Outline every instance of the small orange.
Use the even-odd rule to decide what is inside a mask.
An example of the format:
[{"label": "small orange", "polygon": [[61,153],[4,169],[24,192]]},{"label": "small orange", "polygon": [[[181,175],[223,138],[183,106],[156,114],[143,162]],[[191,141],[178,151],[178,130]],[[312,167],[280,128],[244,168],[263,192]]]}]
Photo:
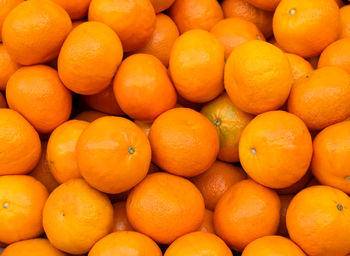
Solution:
[{"label": "small orange", "polygon": [[255,40],[250,40],[236,47],[232,52],[225,65],[225,88],[230,98],[235,105],[242,110],[249,113],[257,114],[276,109],[283,105],[287,99],[292,85],[292,70],[287,57],[282,51],[275,46],[266,42]]},{"label": "small orange", "polygon": [[151,127],[153,122],[151,121],[144,121],[134,120],[134,123],[148,136],[149,136],[150,130]]},{"label": "small orange", "polygon": [[157,14],[158,13],[159,13],[169,8],[175,1],[176,0],[150,0],[150,1],[152,4]]},{"label": "small orange", "polygon": [[303,58],[295,54],[287,53],[286,54],[292,69],[292,73],[294,81],[298,80],[299,78],[304,77],[308,74],[312,72],[314,69],[310,63],[311,62],[309,62]]},{"label": "small orange", "polygon": [[50,195],[45,205],[43,212],[43,224],[45,232],[50,242],[58,249],[71,254],[82,254],[88,252],[93,245],[100,239],[105,236],[111,231],[113,223],[113,208],[107,196],[89,186],[86,182],[81,179],[72,179],[56,188]]},{"label": "small orange", "polygon": [[12,244],[5,248],[1,255],[4,256],[68,256],[54,247],[53,247],[47,239],[39,238],[37,239],[33,239],[22,241],[17,242]]},{"label": "small orange", "polygon": [[0,177],[0,204],[1,209],[0,222],[0,242],[10,244],[18,241],[37,237],[43,233],[42,218],[42,213],[44,205],[48,197],[48,192],[45,186],[31,176],[21,175],[5,175]]},{"label": "small orange", "polygon": [[286,225],[286,215],[288,207],[290,203],[294,196],[295,195],[289,194],[287,195],[280,195],[281,207],[281,212],[279,228],[277,233],[280,235],[287,237],[289,236],[288,231]]},{"label": "small orange", "polygon": [[87,16],[88,12],[89,5],[91,1],[92,0],[73,0],[75,1],[67,0],[52,0],[56,3],[65,9],[66,11],[70,16],[72,20],[76,20],[81,19]]},{"label": "small orange", "polygon": [[343,6],[345,7],[340,8],[340,19],[341,23],[340,28],[341,26],[340,33],[339,37],[342,38],[350,37],[350,7],[349,5]]},{"label": "small orange", "polygon": [[188,31],[176,39],[170,54],[169,69],[174,84],[179,94],[187,100],[200,103],[210,101],[219,95],[223,90],[224,54],[224,48],[221,42],[212,34],[206,31],[197,29]]},{"label": "small orange", "polygon": [[263,186],[258,184],[251,180],[243,180],[230,187],[220,199],[214,211],[214,227],[216,232],[232,249],[241,251],[251,242],[260,237],[275,234],[279,226],[280,214],[280,201],[276,192]]},{"label": "small orange", "polygon": [[128,197],[126,206],[128,219],[131,224],[136,230],[149,236],[159,243],[168,244],[172,242],[177,238],[187,233],[195,231],[199,228],[203,220],[205,210],[203,197],[197,188],[189,181],[184,178],[165,173],[154,173],[149,175],[131,191]]},{"label": "small orange", "polygon": [[288,187],[275,190],[281,195],[291,194],[295,194],[297,193],[301,190],[305,188],[312,178],[312,174],[311,170],[308,170],[302,178],[300,179],[295,183]]},{"label": "small orange", "polygon": [[[9,79],[16,70],[20,68],[20,65],[15,62],[10,56],[6,48],[3,44],[0,44],[0,90],[5,90],[6,88],[7,83]],[[1,6],[1,1],[0,4]],[[0,27],[1,29],[1,24]]]},{"label": "small orange", "polygon": [[81,120],[89,122],[95,121],[97,119],[101,117],[107,116],[107,114],[100,112],[96,111],[88,110],[86,111],[81,112],[77,115],[76,115],[74,119],[79,120]]},{"label": "small orange", "polygon": [[269,11],[274,11],[278,5],[281,1],[282,0],[247,0],[248,2],[258,8]]},{"label": "small orange", "polygon": [[126,202],[122,201],[123,202],[118,202],[114,204],[113,205],[114,213],[113,232],[126,231],[130,231],[134,230],[128,220],[126,212]]},{"label": "small orange", "polygon": [[213,218],[213,211],[207,210],[206,208],[204,215],[203,221],[201,225],[198,230],[198,231],[203,232],[215,233],[214,229]]},{"label": "small orange", "polygon": [[164,255],[165,256],[185,256],[183,255],[190,256],[208,255],[223,256],[232,256],[232,252],[229,248],[221,238],[213,234],[206,232],[194,232],[185,235],[177,239],[169,246]]},{"label": "small orange", "polygon": [[152,125],[149,136],[152,149],[152,161],[162,169],[171,173],[188,177],[196,176],[205,171],[214,163],[219,151],[219,137],[214,126],[206,117],[191,109],[185,108],[175,108],[164,113],[157,118]]},{"label": "small orange", "polygon": [[7,108],[7,103],[5,98],[1,92],[0,93],[0,108]]},{"label": "small orange", "polygon": [[47,0],[33,0],[22,2],[9,13],[3,23],[2,30],[2,40],[12,58],[17,62],[23,65],[29,65],[45,63],[57,57],[63,42],[71,30],[72,24],[70,17],[63,8],[51,1]]},{"label": "small orange", "polygon": [[145,45],[151,37],[155,28],[156,18],[154,8],[149,0],[131,0],[127,1],[123,0],[92,0],[89,9],[89,20],[102,22],[110,26],[118,35],[122,43],[124,51],[128,52],[137,50]]},{"label": "small orange", "polygon": [[192,178],[192,181],[202,193],[205,202],[206,208],[210,210],[214,210],[217,203],[224,193],[233,185],[246,178],[245,172],[239,167],[223,162],[219,161],[215,161],[211,167],[208,170],[201,174]]},{"label": "small orange", "polygon": [[0,3],[0,43],[2,40],[2,26],[5,19],[12,9],[13,9],[18,5],[24,1],[25,0],[1,0]]}]

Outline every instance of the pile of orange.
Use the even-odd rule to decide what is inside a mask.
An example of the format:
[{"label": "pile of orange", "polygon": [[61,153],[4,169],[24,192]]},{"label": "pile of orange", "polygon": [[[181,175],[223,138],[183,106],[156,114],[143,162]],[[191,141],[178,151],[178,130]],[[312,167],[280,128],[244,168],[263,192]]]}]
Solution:
[{"label": "pile of orange", "polygon": [[237,256],[350,256],[350,6],[346,0],[39,0],[0,0],[0,256]]}]

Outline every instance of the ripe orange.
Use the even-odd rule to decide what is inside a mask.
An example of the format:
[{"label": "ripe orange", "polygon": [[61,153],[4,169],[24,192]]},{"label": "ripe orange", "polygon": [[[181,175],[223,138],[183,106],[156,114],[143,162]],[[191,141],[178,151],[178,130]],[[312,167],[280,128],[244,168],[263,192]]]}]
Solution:
[{"label": "ripe orange", "polygon": [[34,238],[42,234],[43,233],[42,218],[42,211],[48,196],[48,193],[44,185],[30,176],[20,175],[5,175],[0,177],[0,200],[1,204],[0,227],[0,242],[7,244],[13,243],[22,240]]},{"label": "ripe orange", "polygon": [[208,170],[201,174],[192,178],[192,181],[202,193],[206,207],[206,208],[210,210],[214,210],[217,203],[224,193],[233,185],[246,178],[245,172],[239,167],[223,162],[219,161],[215,161],[211,167]]},{"label": "ripe orange", "polygon": [[289,236],[286,224],[286,215],[288,207],[290,203],[294,196],[295,195],[289,194],[287,195],[280,195],[281,207],[281,212],[279,228],[277,233],[280,235],[287,237]]},{"label": "ripe orange", "polygon": [[101,112],[89,110],[81,112],[77,115],[76,115],[74,119],[81,120],[89,122],[95,121],[97,119],[101,117],[107,116],[107,114]]},{"label": "ripe orange", "polygon": [[201,174],[208,169],[215,161],[219,151],[219,137],[214,126],[208,119],[199,113],[191,109],[185,108],[175,108],[164,113],[157,118],[152,125],[149,136],[152,149],[152,161],[162,169],[171,173],[183,176],[190,177]]},{"label": "ripe orange", "polygon": [[87,16],[88,12],[89,5],[91,1],[92,0],[73,0],[75,1],[67,0],[52,0],[56,3],[64,8],[69,15],[70,15],[71,19],[76,20],[81,19]]},{"label": "ripe orange", "polygon": [[40,238],[38,239],[33,239],[22,241],[17,242],[12,244],[5,248],[1,255],[4,256],[59,256],[66,256],[66,254],[60,251],[53,247],[47,239]]},{"label": "ripe orange", "polygon": [[297,54],[303,57],[310,57],[319,55],[325,47],[337,39],[340,27],[339,8],[334,0],[310,0],[306,1],[292,0],[282,0],[276,10],[273,19],[273,28],[275,37],[278,43],[287,51],[291,53]]},{"label": "ripe orange", "polygon": [[126,231],[130,231],[134,230],[128,220],[126,212],[126,202],[122,201],[123,202],[118,202],[114,204],[113,203],[114,212],[113,231],[113,232]]},{"label": "ripe orange", "polygon": [[247,0],[248,2],[258,8],[269,11],[274,11],[278,5],[281,1],[282,0]]},{"label": "ripe orange", "polygon": [[350,250],[350,245],[349,241],[350,233],[350,221],[349,217],[350,203],[350,198],[340,190],[326,186],[313,186],[303,190],[296,195],[291,202],[288,208],[286,217],[287,221],[287,226],[290,237],[295,242],[309,255],[347,255]]},{"label": "ripe orange", "polygon": [[161,61],[152,55],[146,54],[134,54],[125,59],[120,66],[113,83],[115,96],[122,110],[129,116],[134,119],[146,121],[154,120],[159,115],[175,106],[177,99],[177,95],[174,87],[169,77],[167,70]]},{"label": "ripe orange", "polygon": [[1,0],[0,3],[0,43],[2,40],[2,26],[5,19],[12,9],[13,9],[19,4],[23,2],[25,0]]},{"label": "ripe orange", "polygon": [[169,8],[175,1],[176,0],[150,0],[150,1],[152,4],[157,14],[158,13],[159,13]]},{"label": "ripe orange", "polygon": [[2,39],[11,57],[17,62],[23,65],[29,65],[45,63],[55,58],[58,54],[65,38],[71,30],[72,24],[69,16],[62,7],[49,0],[33,0],[29,1],[25,1],[21,3],[9,13],[3,23],[2,30]]},{"label": "ripe orange", "polygon": [[186,99],[193,102],[206,102],[211,100],[218,96],[223,90],[224,53],[224,48],[221,42],[212,34],[203,30],[191,30],[177,38],[170,53],[169,68],[170,73],[175,86],[179,94]]},{"label": "ripe orange", "polygon": [[213,211],[205,209],[204,217],[201,225],[198,230],[198,231],[203,232],[215,233],[214,229],[213,218]]},{"label": "ripe orange", "polygon": [[312,173],[310,169],[309,169],[301,179],[300,179],[295,183],[288,187],[280,189],[277,189],[278,194],[282,195],[295,194],[299,192],[301,190],[305,188],[312,178]]},{"label": "ripe orange", "polygon": [[149,135],[151,126],[153,122],[151,121],[144,121],[134,120],[134,122],[148,137]]},{"label": "ripe orange", "polygon": [[110,26],[118,35],[123,45],[124,51],[128,52],[136,50],[144,46],[151,37],[155,28],[156,18],[154,8],[149,0],[133,0],[129,1],[119,0],[92,0],[89,9],[89,20],[102,22]]},{"label": "ripe orange", "polygon": [[0,93],[0,108],[7,108],[7,103],[5,98],[1,92]]},{"label": "ripe orange", "polygon": [[[3,44],[0,44],[0,90],[4,90],[6,89],[6,85],[9,79],[15,71],[19,68],[20,68],[20,65],[15,62],[10,56],[6,48]],[[1,1],[0,4],[1,6]],[[1,29],[1,24],[0,27]]]},{"label": "ripe orange", "polygon": [[205,211],[203,198],[198,189],[189,181],[181,177],[165,173],[154,173],[149,175],[131,191],[128,197],[126,206],[128,219],[131,224],[136,230],[149,236],[159,243],[168,244],[172,242],[177,238],[187,233],[198,230],[203,220]]},{"label": "ripe orange", "polygon": [[6,97],[10,108],[15,110],[22,114],[34,127],[39,133],[49,133],[62,123],[68,119],[71,113],[72,103],[72,96],[70,91],[64,87],[58,76],[57,71],[50,67],[42,65],[37,65],[35,66],[23,67],[17,70],[11,77],[7,84],[6,91]]},{"label": "ripe orange", "polygon": [[58,249],[71,254],[82,254],[88,252],[93,245],[100,239],[105,236],[111,231],[113,223],[113,208],[107,196],[89,186],[86,182],[81,179],[72,179],[56,188],[50,195],[45,205],[43,212],[43,224],[45,232],[50,242]]},{"label": "ripe orange", "polygon": [[341,30],[340,28],[340,33],[339,37],[342,38],[350,37],[350,5],[349,7],[348,5],[341,8],[340,9],[340,20],[341,26],[340,24]]},{"label": "ripe orange", "polygon": [[278,228],[280,216],[280,201],[276,192],[263,186],[258,184],[251,180],[243,180],[230,187],[220,199],[214,211],[214,225],[216,233],[234,250],[242,251],[249,243],[260,237],[275,234]]},{"label": "ripe orange", "polygon": [[225,65],[225,88],[230,98],[235,105],[242,110],[249,113],[257,114],[276,109],[283,105],[287,99],[292,85],[292,71],[287,57],[280,49],[266,42],[255,40],[250,40],[236,47],[232,52]]},{"label": "ripe orange", "polygon": [[310,63],[311,62],[309,62],[303,58],[295,54],[287,53],[286,54],[292,69],[292,73],[294,81],[298,80],[299,78],[304,77],[308,74],[310,74],[314,69]]}]

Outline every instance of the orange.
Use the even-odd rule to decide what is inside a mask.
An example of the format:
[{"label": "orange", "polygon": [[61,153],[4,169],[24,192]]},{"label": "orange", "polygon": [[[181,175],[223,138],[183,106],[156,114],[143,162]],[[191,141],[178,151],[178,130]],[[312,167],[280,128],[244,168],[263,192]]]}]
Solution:
[{"label": "orange", "polygon": [[259,238],[250,243],[243,251],[242,256],[268,256],[266,255],[273,256],[282,256],[286,255],[301,256],[306,256],[306,254],[294,243],[289,239],[281,236],[264,236],[266,237]]},{"label": "orange", "polygon": [[165,173],[154,173],[149,175],[131,191],[128,197],[126,206],[128,219],[131,224],[136,230],[149,236],[157,242],[164,244],[168,244],[172,242],[177,238],[187,233],[198,230],[203,220],[205,211],[203,198],[198,189],[189,181],[184,178]]},{"label": "orange", "polygon": [[204,232],[215,233],[214,229],[213,218],[213,211],[208,210],[206,209],[204,214],[204,218],[202,223],[198,230],[199,231]]},{"label": "orange", "polygon": [[130,231],[121,231],[112,233],[103,238],[95,244],[91,250],[88,255],[91,256],[104,256],[111,255],[134,256],[145,256],[149,255],[156,256],[162,256],[162,252],[156,243],[151,239],[145,235],[141,233]]},{"label": "orange", "polygon": [[17,62],[23,65],[29,65],[45,63],[52,60],[57,56],[64,41],[69,32],[71,31],[72,23],[69,16],[62,7],[48,0],[32,0],[30,1],[25,1],[21,3],[9,13],[3,23],[2,30],[2,40],[12,58]]},{"label": "orange", "polygon": [[93,245],[100,239],[105,236],[111,231],[113,223],[113,208],[107,196],[89,186],[86,182],[81,179],[72,179],[56,188],[50,195],[45,205],[43,212],[43,224],[46,235],[53,246],[62,251],[72,254],[82,254],[88,252]]},{"label": "orange", "polygon": [[[0,90],[4,90],[6,89],[6,85],[9,79],[15,71],[19,68],[20,68],[20,65],[15,62],[10,56],[6,48],[3,44],[0,44]],[[1,1],[0,4],[1,6]],[[1,29],[1,25],[0,27]]]},{"label": "orange", "polygon": [[150,1],[152,4],[156,13],[159,13],[169,8],[175,1],[176,0],[150,0]]},{"label": "orange", "polygon": [[238,151],[238,145],[241,134],[244,128],[251,120],[253,116],[238,109],[231,101],[226,93],[224,93],[212,101],[203,106],[201,113],[207,117],[215,126],[219,135],[220,141],[220,149],[218,159],[229,162],[239,162]]},{"label": "orange", "polygon": [[10,108],[15,110],[22,114],[34,127],[39,133],[49,133],[62,123],[68,119],[71,113],[72,103],[72,96],[70,91],[64,87],[58,76],[57,71],[50,67],[42,65],[37,65],[35,66],[23,67],[17,70],[11,77],[7,84],[6,91],[6,97]]},{"label": "orange", "polygon": [[241,251],[251,242],[260,237],[275,234],[278,228],[280,216],[280,201],[276,192],[263,186],[258,184],[251,180],[243,180],[230,187],[220,199],[214,211],[214,227],[216,232],[232,249]]},{"label": "orange", "polygon": [[345,122],[341,122],[330,126],[326,128],[317,135],[313,143],[314,151],[311,166],[312,171],[316,179],[322,184],[328,185],[339,189],[350,195],[350,161],[349,157],[350,149],[350,121]]},{"label": "orange", "polygon": [[159,59],[150,54],[134,54],[125,59],[120,66],[113,83],[115,96],[122,110],[129,116],[134,119],[148,121],[153,120],[162,113],[174,107],[177,100],[177,95],[166,69]]},{"label": "orange", "polygon": [[31,171],[39,161],[41,149],[40,139],[38,134],[35,130],[21,115],[14,111],[6,108],[0,108],[0,152],[2,152],[0,160],[0,175],[15,174],[25,174]]},{"label": "orange", "polygon": [[126,212],[126,202],[122,201],[123,202],[118,202],[114,204],[113,203],[114,213],[113,232],[126,231],[130,231],[134,230],[128,220]]},{"label": "orange", "polygon": [[288,187],[275,190],[281,195],[291,194],[295,194],[297,193],[304,188],[305,188],[312,178],[312,173],[309,169],[301,179],[300,179],[295,183]]},{"label": "orange", "polygon": [[150,54],[158,58],[166,67],[169,65],[169,61],[171,49],[175,41],[179,36],[179,32],[177,27],[173,20],[168,16],[162,13],[158,13],[156,17],[156,25],[151,37],[146,44],[146,45],[136,51],[138,53],[143,53]]},{"label": "orange", "polygon": [[0,108],[7,108],[7,103],[5,98],[1,92],[0,93]]},{"label": "orange", "polygon": [[219,20],[223,19],[223,12],[221,7],[219,3],[215,0],[176,0],[169,10],[170,17],[173,19],[179,29],[180,32],[183,33],[189,30],[196,29],[201,29],[209,31]]},{"label": "orange", "polygon": [[349,235],[350,237],[350,221],[349,217],[350,205],[350,199],[346,194],[339,190],[328,186],[313,186],[303,190],[296,195],[291,202],[288,208],[286,218],[288,231],[291,239],[299,245],[307,255],[317,255],[321,256],[336,255],[347,255],[350,250]]},{"label": "orange", "polygon": [[149,135],[151,126],[153,122],[151,121],[144,121],[134,120],[134,122],[147,136]]},{"label": "orange", "polygon": [[340,33],[339,37],[342,38],[350,37],[350,6],[345,6],[341,8],[340,9],[340,24],[341,22],[340,29]]},{"label": "orange", "polygon": [[89,122],[91,122],[101,117],[107,116],[107,114],[101,112],[89,110],[81,112],[77,115],[76,115],[74,119],[81,120]]},{"label": "orange", "polygon": [[130,189],[142,180],[147,174],[151,158],[151,148],[147,137],[140,128],[131,121],[121,117],[106,116],[98,119],[92,122],[83,132],[79,138],[76,148],[78,166],[81,174],[90,185],[103,192],[112,194],[123,192]]},{"label": "orange", "polygon": [[289,236],[288,231],[286,225],[286,215],[288,207],[290,203],[294,196],[295,195],[289,194],[287,195],[280,195],[281,207],[281,211],[280,222],[278,232],[278,234],[283,236],[287,237]]},{"label": "orange", "polygon": [[136,50],[144,46],[148,41],[150,39],[155,28],[156,18],[154,8],[149,0],[132,0],[128,1],[122,0],[92,0],[89,9],[89,20],[103,22],[112,28],[119,36],[123,46],[124,51],[128,52]]},{"label": "orange", "polygon": [[224,52],[224,48],[221,42],[212,34],[203,30],[192,30],[185,33],[176,39],[170,54],[169,69],[174,84],[179,94],[187,100],[200,103],[210,101],[219,95],[223,90]]},{"label": "orange", "polygon": [[115,73],[123,57],[123,51],[120,40],[114,31],[105,24],[97,22],[84,22],[76,27],[69,35],[63,45],[58,58],[58,71],[60,78],[67,88],[77,93],[85,95],[89,95],[98,93],[107,88],[110,84]]},{"label": "orange", "polygon": [[283,105],[287,99],[292,85],[292,70],[287,57],[282,51],[275,46],[266,42],[255,40],[250,40],[236,47],[232,52],[225,65],[225,88],[231,100],[237,107],[246,112],[254,114],[259,114],[267,111],[276,109]]},{"label": "orange", "polygon": [[0,202],[1,206],[0,225],[0,241],[6,244],[8,244],[27,239],[35,238],[43,233],[42,218],[42,211],[48,196],[48,193],[45,186],[31,176],[19,175],[5,175],[0,177]]},{"label": "orange", "polygon": [[305,57],[310,57],[319,55],[324,48],[337,39],[340,27],[339,8],[334,0],[310,0],[306,1],[292,0],[282,0],[276,10],[273,19],[273,25],[274,35],[278,43],[288,52],[296,54]]},{"label": "orange", "polygon": [[223,162],[219,161],[215,161],[209,169],[203,173],[197,176],[192,178],[192,181],[202,193],[205,203],[206,207],[210,210],[214,210],[217,203],[224,193],[233,185],[246,178],[245,172],[239,167]]},{"label": "orange", "polygon": [[300,79],[293,85],[288,102],[288,111],[296,115],[302,119],[311,130],[320,130],[330,125],[344,120],[350,116],[350,74],[338,67],[324,67],[314,71],[304,78]]},{"label": "orange", "polygon": [[258,8],[269,11],[274,11],[278,5],[281,1],[282,0],[247,0],[248,2]]},{"label": "orange", "polygon": [[11,11],[13,9],[19,4],[23,2],[25,0],[1,0],[0,3],[0,43],[2,40],[2,26],[4,21],[7,16]]},{"label": "orange", "polygon": [[76,155],[76,146],[78,139],[89,123],[85,121],[75,120],[71,120],[64,123],[55,129],[50,136],[47,147],[47,159],[51,173],[59,183],[63,183],[71,179],[80,178],[81,176],[78,166]]},{"label": "orange", "polygon": [[164,256],[196,256],[200,255],[231,256],[233,255],[231,251],[227,246],[223,240],[217,236],[213,234],[205,232],[194,232],[185,235],[179,238],[172,243],[165,252]]},{"label": "orange", "polygon": [[4,256],[66,256],[66,254],[58,250],[51,245],[47,239],[40,238],[38,239],[34,239],[22,241],[17,242],[10,245],[3,251],[1,255]]},{"label": "orange", "polygon": [[210,31],[213,34],[223,43],[225,50],[225,59],[227,59],[234,48],[239,45],[247,41],[252,40],[261,40],[265,41],[263,34],[259,30],[255,24],[242,18],[234,17],[236,18],[230,18],[224,19],[215,24]]},{"label": "orange", "polygon": [[164,170],[174,174],[189,177],[195,176],[207,170],[215,161],[219,151],[219,138],[214,126],[208,119],[199,113],[191,109],[185,108],[175,108],[164,113],[157,118],[152,125],[149,136],[152,149],[152,159],[154,163]]},{"label": "orange", "polygon": [[298,80],[299,78],[304,77],[308,74],[312,72],[314,69],[310,63],[311,62],[309,62],[303,58],[295,54],[287,53],[286,54],[292,69],[292,74],[294,81]]},{"label": "orange", "polygon": [[52,0],[56,3],[65,9],[68,14],[70,15],[71,19],[76,20],[81,19],[87,16],[88,12],[89,5],[91,1],[92,0],[73,0],[75,1],[67,0]]}]

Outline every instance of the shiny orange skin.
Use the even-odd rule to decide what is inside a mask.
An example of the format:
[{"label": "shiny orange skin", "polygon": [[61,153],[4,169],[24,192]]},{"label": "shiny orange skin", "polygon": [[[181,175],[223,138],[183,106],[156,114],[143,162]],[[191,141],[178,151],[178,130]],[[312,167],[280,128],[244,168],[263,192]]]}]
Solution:
[{"label": "shiny orange skin", "polygon": [[12,58],[18,63],[25,65],[41,64],[52,60],[57,56],[64,41],[73,26],[70,18],[63,8],[49,0],[32,0],[30,1],[25,1],[21,3],[9,13],[3,23],[2,30],[2,40]]},{"label": "shiny orange skin", "polygon": [[144,234],[132,231],[121,231],[112,233],[103,238],[95,244],[87,256],[100,256],[111,255],[134,256],[145,256],[149,255],[156,256],[162,256],[162,252],[156,243],[151,239]]},{"label": "shiny orange skin", "polygon": [[172,243],[165,252],[164,256],[185,256],[183,255],[190,256],[206,255],[225,256],[232,256],[232,252],[229,248],[221,238],[213,234],[206,232],[194,232],[185,235],[179,238]]},{"label": "shiny orange skin", "polygon": [[113,207],[106,195],[92,188],[83,179],[72,179],[56,188],[50,195],[45,205],[43,212],[43,224],[46,235],[53,246],[62,251],[72,254],[80,254],[87,253],[94,244],[100,239],[105,236],[111,231],[113,223]]},{"label": "shiny orange skin", "polygon": [[287,53],[286,54],[292,69],[292,74],[294,81],[298,80],[299,78],[304,77],[308,74],[315,70],[314,69],[310,63],[311,62],[309,62],[303,58],[295,54]]},{"label": "shiny orange skin", "polygon": [[53,1],[65,9],[66,11],[70,16],[72,20],[78,20],[83,18],[87,16],[88,12],[89,5],[91,1],[92,0],[73,0],[75,1],[67,0],[53,0]]},{"label": "shiny orange skin", "polygon": [[203,196],[205,202],[206,208],[210,210],[214,210],[217,203],[224,193],[233,185],[246,178],[246,173],[239,167],[223,162],[219,161],[215,161],[211,167],[208,170],[201,174],[192,178],[191,180],[197,187],[201,192]]},{"label": "shiny orange skin", "polygon": [[102,22],[110,26],[118,35],[122,43],[124,52],[134,51],[144,46],[148,41],[150,39],[155,28],[156,21],[156,17],[154,9],[150,1],[148,0],[134,0],[130,1],[118,0],[92,0],[89,9],[89,20]]},{"label": "shiny orange skin", "polygon": [[66,256],[68,255],[64,253],[53,247],[47,239],[41,238],[37,238],[39,239],[33,239],[21,241],[12,244],[5,248],[1,255],[4,256]]},{"label": "shiny orange skin", "polygon": [[62,123],[68,119],[71,113],[72,105],[72,96],[70,91],[63,85],[58,76],[57,71],[50,67],[42,65],[37,65],[35,66],[23,67],[19,69],[13,74],[8,82],[6,90],[6,98],[10,108],[17,111],[23,115],[34,127],[39,133],[49,133]]},{"label": "shiny orange skin", "polygon": [[0,177],[0,202],[1,206],[0,225],[1,232],[0,235],[0,241],[6,244],[14,243],[18,241],[37,237],[43,233],[42,216],[42,211],[45,203],[48,197],[48,192],[45,186],[31,176],[21,175],[5,175]]},{"label": "shiny orange skin", "polygon": [[221,42],[212,34],[206,31],[197,29],[188,31],[177,38],[170,53],[169,68],[170,74],[176,89],[180,95],[189,101],[200,103],[209,101],[215,98],[223,91],[224,59],[224,48]]},{"label": "shiny orange skin", "polygon": [[15,8],[18,4],[22,3],[25,0],[1,0],[0,3],[0,43],[2,40],[2,26],[5,19],[11,10]]},{"label": "shiny orange skin", "polygon": [[25,174],[31,171],[35,167],[39,160],[41,151],[41,146],[40,139],[38,134],[28,121],[23,118],[20,114],[13,110],[5,108],[0,108],[0,151],[2,155],[0,159],[0,175],[17,174]]},{"label": "shiny orange skin", "polygon": [[177,100],[177,94],[168,74],[167,70],[160,60],[149,54],[134,54],[125,59],[120,66],[113,82],[114,94],[123,112],[134,119],[145,121],[151,121],[164,112],[174,107]]},{"label": "shiny orange skin", "polygon": [[243,111],[253,114],[257,114],[276,109],[283,105],[287,99],[292,85],[292,71],[287,57],[279,48],[269,43],[257,40],[250,40],[238,46],[234,49],[226,62],[225,69],[225,88],[230,98],[235,105]]},{"label": "shiny orange skin", "polygon": [[78,165],[81,174],[88,183],[92,186],[103,192],[113,194],[127,191],[141,181],[147,174],[151,158],[151,148],[147,137],[140,128],[131,121],[121,117],[107,116],[93,121],[83,132],[79,138],[76,149]]},{"label": "shiny orange skin", "polygon": [[300,117],[311,130],[320,130],[330,125],[344,120],[350,116],[350,74],[341,68],[332,66],[320,68],[314,71],[308,76],[299,80],[293,85],[288,102],[288,111]]},{"label": "shiny orange skin", "polygon": [[251,242],[260,237],[275,234],[278,228],[280,216],[280,201],[276,192],[263,186],[258,184],[251,180],[243,180],[230,187],[220,199],[214,211],[214,227],[217,234],[234,250],[241,251]]},{"label": "shiny orange skin", "polygon": [[177,238],[187,233],[195,231],[199,228],[203,220],[205,211],[203,198],[199,190],[189,181],[184,178],[169,174],[160,172],[148,175],[145,179],[134,188],[128,196],[126,208],[129,221],[134,229],[149,236],[157,242],[164,244],[168,244],[172,242]]},{"label": "shiny orange skin", "polygon": [[198,231],[203,232],[207,232],[215,234],[213,220],[213,211],[207,210],[206,208],[204,215],[203,221],[201,225],[198,230]]},{"label": "shiny orange skin", "polygon": [[269,11],[274,11],[278,5],[281,1],[282,0],[247,0],[248,2],[258,8]]},{"label": "shiny orange skin", "polygon": [[302,178],[308,170],[312,156],[312,141],[311,136],[306,126],[301,119],[294,115],[284,111],[272,111],[261,114],[256,117],[247,125],[242,134],[239,145],[239,154],[241,163],[243,168],[251,178],[265,186],[273,188],[285,188],[292,185]]},{"label": "shiny orange skin", "polygon": [[340,9],[340,21],[341,23],[340,28],[341,26],[339,38],[343,38],[350,37],[350,6],[347,5],[341,8]]},{"label": "shiny orange skin", "polygon": [[286,217],[287,223],[287,229],[292,240],[297,243],[306,254],[311,256],[346,255],[350,250],[349,235],[350,237],[350,221],[349,217],[350,197],[343,192],[334,188],[326,186],[313,186],[303,190],[296,195],[291,202],[288,208]]},{"label": "shiny orange skin", "polygon": [[7,103],[5,98],[1,92],[0,93],[0,108],[7,108]]},{"label": "shiny orange skin", "polygon": [[209,31],[215,24],[223,18],[223,12],[221,7],[219,3],[215,0],[176,0],[169,10],[170,16],[176,24],[181,34],[189,30],[196,29],[200,29]]},{"label": "shiny orange skin", "polygon": [[79,120],[81,120],[89,122],[95,121],[97,119],[101,117],[107,116],[107,114],[101,112],[90,110],[88,110],[86,111],[81,112],[77,115],[76,115],[74,119]]},{"label": "shiny orange skin", "polygon": [[307,1],[291,0],[282,0],[276,10],[273,19],[273,25],[274,35],[278,43],[288,52],[296,54],[302,57],[310,57],[319,55],[328,45],[337,39],[340,27],[339,8],[334,0],[311,0]]},{"label": "shiny orange skin", "polygon": [[288,207],[290,203],[294,196],[295,195],[289,194],[287,195],[280,195],[281,207],[281,212],[279,228],[277,233],[282,236],[287,237],[289,236],[286,224],[286,215]]},{"label": "shiny orange skin", "polygon": [[152,4],[156,13],[159,13],[169,8],[175,1],[176,0],[150,0],[150,1]]},{"label": "shiny orange skin", "polygon": [[113,203],[114,215],[113,227],[112,231],[115,232],[126,231],[130,231],[134,230],[130,223],[129,223],[126,212],[126,203],[125,201],[121,201],[114,204]]},{"label": "shiny orange skin", "polygon": [[149,136],[150,130],[151,127],[153,122],[151,121],[144,121],[134,120],[134,123],[148,136]]},{"label": "shiny orange skin", "polygon": [[149,136],[152,149],[152,159],[154,163],[164,170],[173,174],[189,177],[195,176],[207,170],[215,161],[219,151],[219,137],[214,126],[206,117],[191,109],[185,108],[175,108],[164,113],[157,118],[152,124]]},{"label": "shiny orange skin", "polygon": [[312,178],[312,173],[310,169],[309,169],[301,179],[300,179],[295,183],[288,187],[275,190],[281,195],[291,194],[295,194],[297,193],[301,190],[305,188]]},{"label": "shiny orange skin", "polygon": [[[15,71],[19,68],[20,68],[20,65],[13,60],[10,56],[6,48],[3,44],[0,44],[0,90],[4,90],[6,89],[6,85],[9,79]],[[1,25],[0,27],[1,29]]]}]

